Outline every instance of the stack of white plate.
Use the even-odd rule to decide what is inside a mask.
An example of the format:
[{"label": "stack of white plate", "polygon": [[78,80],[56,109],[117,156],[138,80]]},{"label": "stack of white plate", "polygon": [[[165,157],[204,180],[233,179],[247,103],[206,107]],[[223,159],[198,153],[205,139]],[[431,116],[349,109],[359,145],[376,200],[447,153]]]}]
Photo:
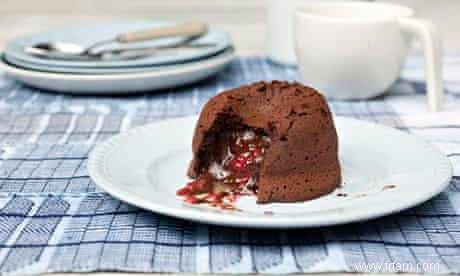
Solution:
[{"label": "stack of white plate", "polygon": [[[212,28],[203,36],[192,42],[199,44],[208,44],[212,46],[185,51],[169,51],[136,59],[122,60],[109,59],[101,60],[62,60],[46,58],[30,55],[23,50],[27,47],[39,43],[54,41],[74,43],[86,47],[95,42],[113,38],[118,34],[130,31],[147,29],[169,25],[178,24],[174,22],[129,21],[131,22],[113,22],[102,24],[71,27],[63,28],[26,36],[11,41],[6,47],[1,59],[2,66],[7,75],[29,85],[44,89],[72,93],[91,93],[106,94],[140,92],[162,89],[185,85],[208,77],[220,71],[235,57],[230,37],[224,31]],[[144,42],[130,43],[129,48],[164,46],[181,42],[182,37],[156,39]],[[114,44],[106,47],[119,48],[122,46]]]}]

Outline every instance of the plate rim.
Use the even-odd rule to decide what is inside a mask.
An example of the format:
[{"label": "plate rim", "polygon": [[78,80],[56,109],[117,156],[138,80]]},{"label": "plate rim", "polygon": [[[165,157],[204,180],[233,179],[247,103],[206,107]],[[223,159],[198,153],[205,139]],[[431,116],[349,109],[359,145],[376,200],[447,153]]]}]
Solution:
[{"label": "plate rim", "polygon": [[[360,211],[354,212],[353,215],[345,215],[337,216],[333,219],[321,219],[314,221],[310,221],[301,215],[296,215],[281,217],[267,217],[237,216],[222,212],[206,212],[203,216],[194,208],[186,208],[180,209],[159,204],[121,189],[114,185],[105,176],[106,167],[105,156],[131,136],[136,135],[142,135],[143,132],[148,131],[159,124],[169,124],[183,120],[187,121],[198,116],[187,116],[177,118],[164,120],[133,128],[123,133],[118,134],[95,146],[88,156],[88,161],[87,168],[89,175],[97,186],[110,195],[120,200],[149,211],[160,214],[181,219],[214,225],[221,225],[234,227],[253,228],[278,229],[311,228],[316,227],[337,225],[363,221],[385,216],[416,206],[434,197],[446,189],[449,184],[452,177],[452,165],[445,155],[438,149],[421,137],[404,132],[384,125],[342,116],[335,116],[334,120],[342,120],[355,122],[383,128],[390,131],[395,131],[408,136],[423,144],[427,149],[436,153],[440,158],[439,168],[444,169],[442,182],[434,189],[419,195],[416,199],[404,201],[395,207],[388,208],[384,210],[374,210],[375,207],[366,208],[366,212]],[[104,173],[100,173],[101,163],[103,166]],[[335,211],[337,208],[329,211]]]},{"label": "plate rim", "polygon": [[6,63],[0,58],[0,71],[4,71],[5,75],[14,80],[25,84],[32,87],[63,94],[88,95],[130,95],[142,93],[155,93],[159,90],[187,85],[211,77],[229,65],[235,58],[235,50],[230,48],[217,56],[201,61],[174,67],[161,70],[137,72],[128,72],[112,74],[81,74],[41,72],[19,68]]},{"label": "plate rim", "polygon": [[16,68],[32,71],[50,73],[84,75],[97,75],[120,74],[161,71],[168,70],[170,69],[201,62],[201,61],[208,60],[222,56],[228,53],[233,47],[230,46],[212,55],[207,56],[201,59],[189,60],[179,63],[160,65],[156,65],[148,66],[148,65],[124,67],[102,67],[98,68],[94,67],[74,67],[76,68],[57,66],[46,66],[38,64],[29,63],[27,64],[14,58],[8,56],[4,51],[1,55],[2,62]]},{"label": "plate rim", "polygon": [[34,77],[46,77],[52,79],[57,79],[61,80],[65,79],[70,80],[124,80],[133,78],[150,77],[159,77],[167,75],[189,73],[196,70],[197,68],[201,69],[204,67],[216,66],[219,64],[225,64],[231,61],[235,56],[235,51],[232,47],[223,52],[210,58],[177,65],[171,65],[172,68],[165,68],[165,70],[161,70],[137,72],[116,73],[104,74],[87,74],[67,73],[47,72],[43,71],[29,70],[6,63],[3,59],[0,59],[0,70],[10,73],[21,75],[28,75]]}]

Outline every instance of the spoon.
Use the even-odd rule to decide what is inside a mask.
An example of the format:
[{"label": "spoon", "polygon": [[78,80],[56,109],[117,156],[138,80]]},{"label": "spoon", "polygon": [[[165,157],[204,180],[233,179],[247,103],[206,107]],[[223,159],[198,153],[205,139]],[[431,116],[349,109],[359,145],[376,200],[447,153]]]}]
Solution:
[{"label": "spoon", "polygon": [[79,57],[91,56],[92,52],[97,48],[104,45],[116,42],[121,43],[130,43],[161,38],[182,36],[187,37],[186,42],[192,37],[193,40],[203,35],[207,32],[208,28],[207,24],[199,21],[194,21],[171,26],[167,26],[146,30],[136,31],[119,34],[112,39],[105,40],[97,42],[85,48],[77,44],[57,41],[55,42],[46,42],[38,43],[34,45],[25,47],[25,52],[32,55],[48,58],[67,59],[79,59]]},{"label": "spoon", "polygon": [[45,58],[59,59],[64,60],[91,61],[110,60],[131,60],[159,54],[166,54],[170,55],[188,51],[194,51],[205,48],[215,47],[215,43],[199,43],[201,44],[193,43],[194,44],[185,43],[184,45],[164,46],[159,46],[140,48],[118,49],[112,49],[102,50],[84,55],[70,55],[60,56],[57,54],[52,53],[48,54]]}]

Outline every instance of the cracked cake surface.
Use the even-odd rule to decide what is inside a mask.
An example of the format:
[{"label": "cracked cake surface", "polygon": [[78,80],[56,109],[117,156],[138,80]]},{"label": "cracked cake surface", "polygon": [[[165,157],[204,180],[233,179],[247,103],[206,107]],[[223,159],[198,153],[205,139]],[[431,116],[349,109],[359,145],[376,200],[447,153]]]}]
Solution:
[{"label": "cracked cake surface", "polygon": [[[229,173],[235,179],[243,178],[243,183],[233,184],[233,188],[239,190],[252,186],[251,191],[256,194],[258,203],[306,201],[333,191],[341,183],[341,174],[338,156],[338,140],[331,112],[324,97],[314,89],[301,84],[282,81],[271,82],[258,82],[220,93],[209,100],[203,108],[196,126],[192,143],[193,158],[188,169],[188,175],[196,180],[208,179],[208,192],[213,190],[212,185],[223,182],[225,178],[230,179]],[[248,143],[254,144],[241,151],[236,143],[239,139],[243,139],[245,134],[251,136]],[[232,193],[230,188],[213,196]],[[244,167],[244,173],[240,173],[237,162]],[[247,176],[252,182],[245,181]],[[222,179],[218,180],[220,172]]]}]

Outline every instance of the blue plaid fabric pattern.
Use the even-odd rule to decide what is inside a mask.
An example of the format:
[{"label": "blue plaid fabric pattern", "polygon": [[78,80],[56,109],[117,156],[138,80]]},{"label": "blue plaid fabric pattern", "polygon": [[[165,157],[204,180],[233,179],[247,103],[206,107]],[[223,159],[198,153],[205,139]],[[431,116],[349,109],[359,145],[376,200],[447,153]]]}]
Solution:
[{"label": "blue plaid fabric pattern", "polygon": [[[220,91],[255,81],[275,79],[297,80],[296,68],[274,65],[260,57],[239,58],[214,78],[185,87],[147,94],[117,97],[71,96],[42,91],[20,84],[0,75],[0,270],[3,274],[18,275],[49,272],[118,271],[223,273],[281,273],[345,271],[356,272],[427,272],[429,268],[416,266],[420,263],[435,263],[435,273],[460,273],[460,56],[445,56],[446,102],[445,109],[438,113],[428,113],[423,72],[423,60],[419,57],[410,58],[400,78],[386,95],[367,101],[329,102],[336,115],[349,116],[392,126],[421,136],[440,148],[451,160],[455,175],[448,189],[435,198],[415,208],[390,216],[361,223],[313,229],[268,231],[249,229],[239,229],[199,224],[154,214],[118,201],[100,190],[89,178],[86,168],[88,152],[100,141],[129,128],[167,118],[196,114],[208,99]],[[396,261],[406,266],[386,265],[379,268],[367,267],[362,264],[394,264]]]}]

